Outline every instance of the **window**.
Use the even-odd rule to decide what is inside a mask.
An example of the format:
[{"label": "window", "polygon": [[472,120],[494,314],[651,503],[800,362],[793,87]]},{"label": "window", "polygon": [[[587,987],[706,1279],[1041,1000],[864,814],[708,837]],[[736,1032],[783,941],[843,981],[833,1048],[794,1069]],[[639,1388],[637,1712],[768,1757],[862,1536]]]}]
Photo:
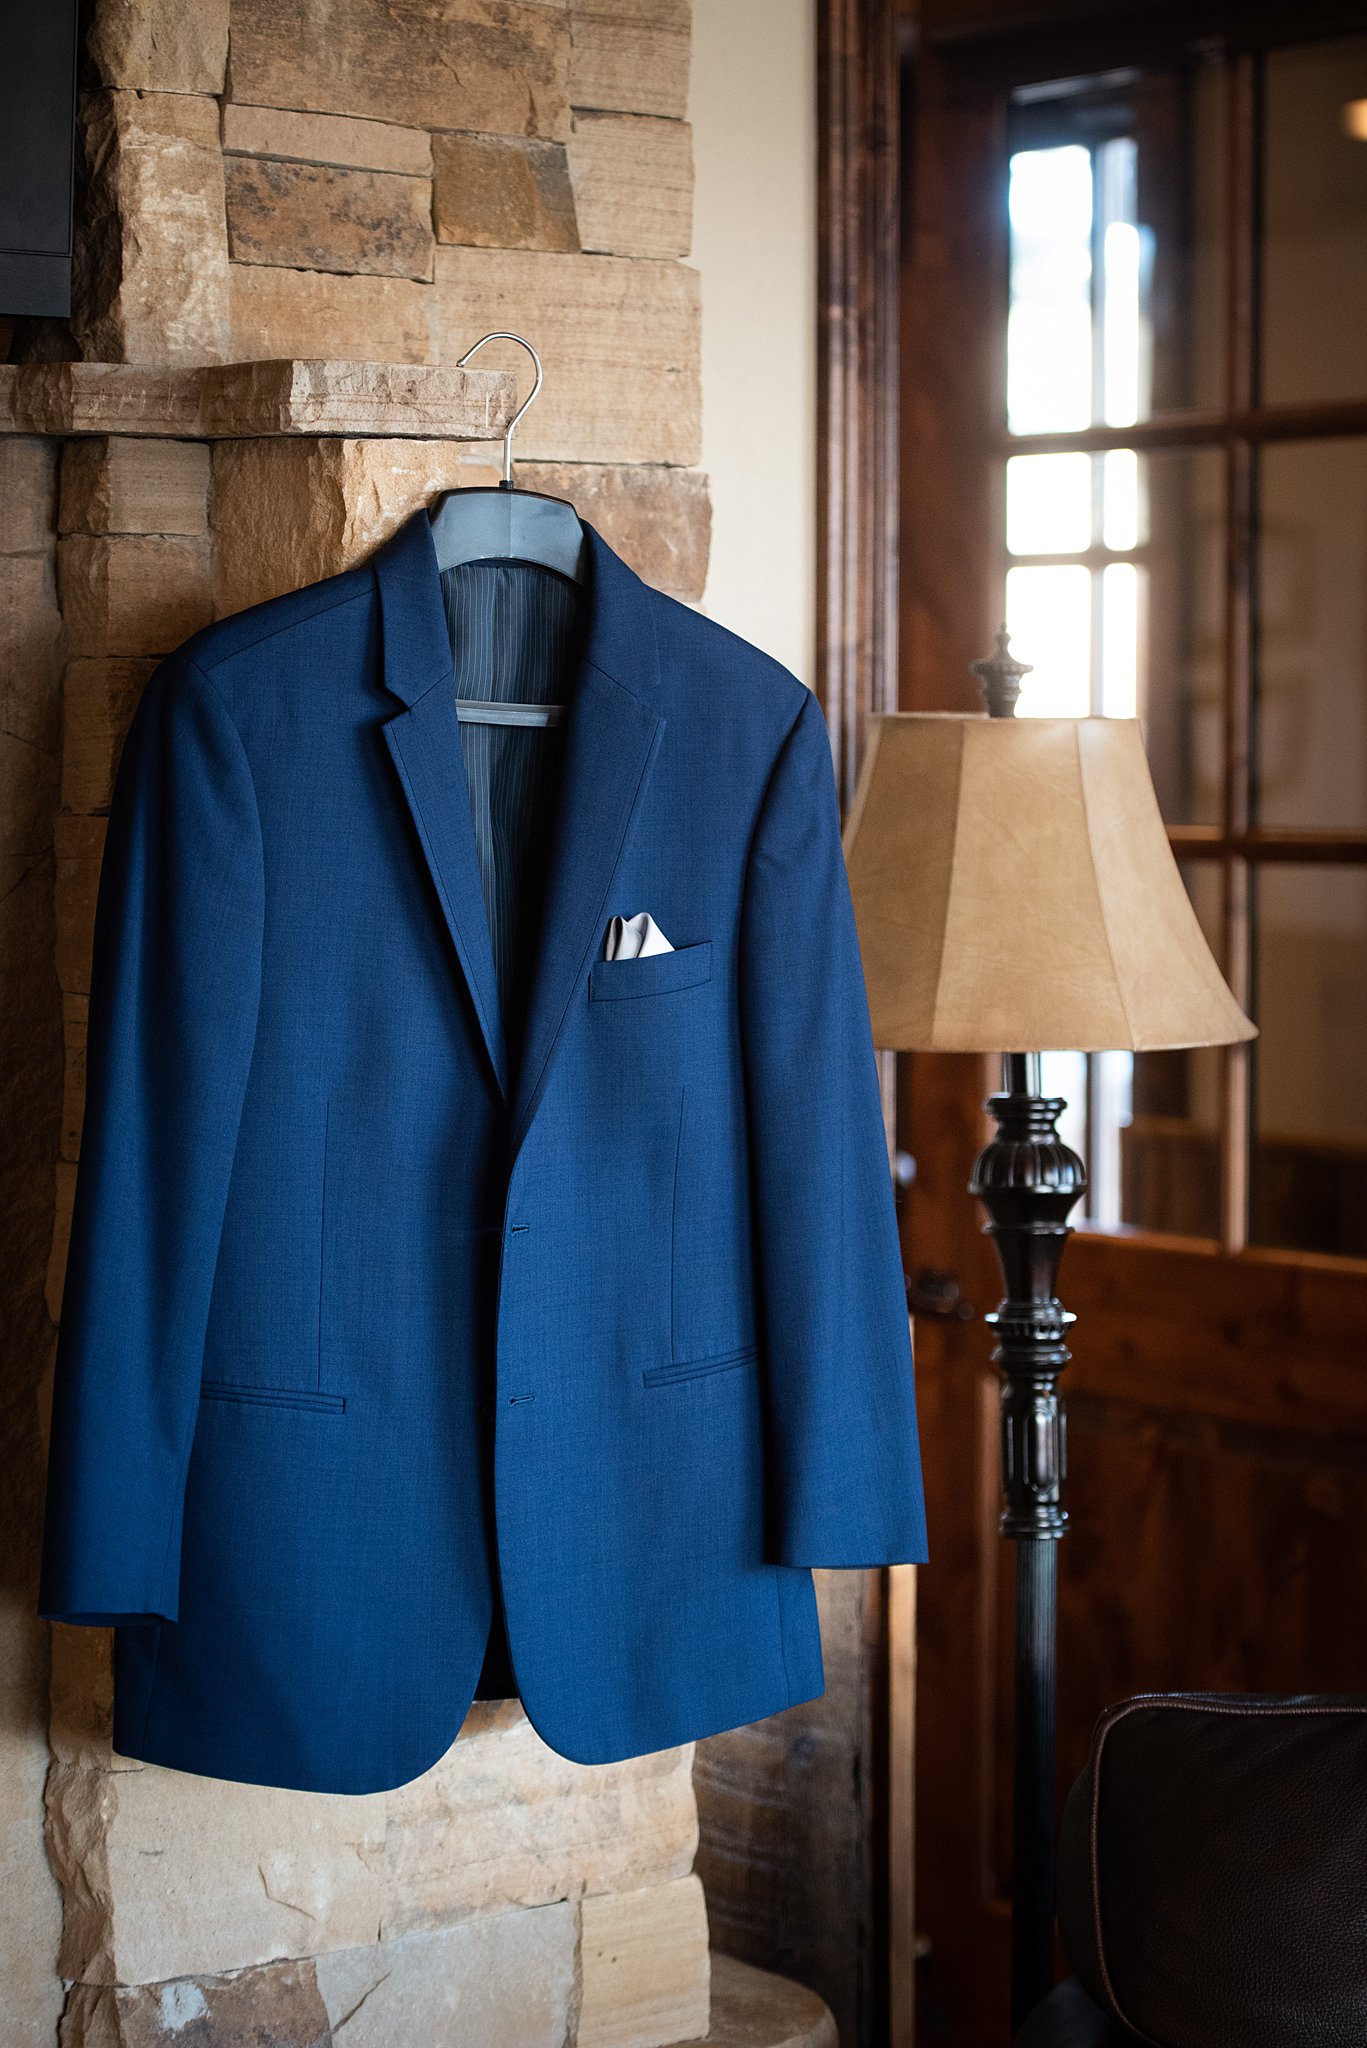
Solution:
[{"label": "window", "polygon": [[1046,1055],[1046,1084],[1070,1102],[1064,1132],[1089,1163],[1088,1223],[1367,1256],[1367,605],[1367,36],[1021,91],[1012,107],[1002,521],[1004,614],[1019,658],[1032,662],[1017,714],[1139,716],[1168,830],[1199,917],[1234,989],[1262,1027],[1255,1048],[1154,1054]]}]

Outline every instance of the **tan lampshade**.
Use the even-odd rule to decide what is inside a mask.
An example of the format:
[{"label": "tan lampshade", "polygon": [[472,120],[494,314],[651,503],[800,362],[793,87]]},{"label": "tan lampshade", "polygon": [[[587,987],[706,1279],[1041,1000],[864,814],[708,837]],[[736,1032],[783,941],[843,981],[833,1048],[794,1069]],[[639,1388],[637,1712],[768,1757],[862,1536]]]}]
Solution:
[{"label": "tan lampshade", "polygon": [[1216,966],[1184,888],[1162,823],[1137,721],[893,715],[872,718],[861,776],[845,829],[845,845],[876,1044],[885,1048],[975,1051],[1154,1049],[1229,1043],[1255,1035]]}]

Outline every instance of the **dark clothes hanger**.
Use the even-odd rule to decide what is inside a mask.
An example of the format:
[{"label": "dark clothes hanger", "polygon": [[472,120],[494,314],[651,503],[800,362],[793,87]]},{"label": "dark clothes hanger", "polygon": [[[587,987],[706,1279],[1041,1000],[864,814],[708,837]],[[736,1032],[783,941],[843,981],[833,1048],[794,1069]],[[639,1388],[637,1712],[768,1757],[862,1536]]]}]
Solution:
[{"label": "dark clothes hanger", "polygon": [[[502,561],[525,563],[548,569],[578,584],[585,580],[586,548],[584,530],[572,505],[564,499],[516,488],[512,481],[511,436],[539,392],[544,376],[537,351],[522,337],[500,329],[485,335],[457,360],[463,368],[486,342],[498,339],[514,341],[528,351],[535,367],[535,380],[528,396],[512,417],[503,436],[503,477],[498,486],[457,489],[443,493],[429,512],[438,567],[443,573],[473,562]],[[464,722],[528,726],[548,726],[560,723],[564,709],[562,705],[506,703],[456,698],[457,715]]]}]

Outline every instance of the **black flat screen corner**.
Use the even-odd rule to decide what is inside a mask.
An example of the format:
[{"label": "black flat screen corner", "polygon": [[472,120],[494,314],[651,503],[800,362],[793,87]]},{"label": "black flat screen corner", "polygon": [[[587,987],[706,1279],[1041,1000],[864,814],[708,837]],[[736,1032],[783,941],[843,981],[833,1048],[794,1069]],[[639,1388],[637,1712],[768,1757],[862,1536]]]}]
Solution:
[{"label": "black flat screen corner", "polygon": [[0,314],[64,318],[70,313],[75,86],[78,0],[0,0]]}]

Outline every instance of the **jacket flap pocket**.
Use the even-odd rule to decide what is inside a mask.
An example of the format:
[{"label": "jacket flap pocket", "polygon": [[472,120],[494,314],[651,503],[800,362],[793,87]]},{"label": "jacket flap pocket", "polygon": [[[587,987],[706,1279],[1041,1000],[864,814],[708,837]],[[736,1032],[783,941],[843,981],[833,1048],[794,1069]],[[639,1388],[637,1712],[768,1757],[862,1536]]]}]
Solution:
[{"label": "jacket flap pocket", "polygon": [[290,1408],[319,1413],[344,1413],[346,1405],[345,1397],[313,1391],[205,1380],[200,1387],[200,1399],[256,1406]]},{"label": "jacket flap pocket", "polygon": [[712,943],[708,941],[667,952],[629,959],[597,962],[590,971],[589,994],[591,1000],[615,999],[659,994],[687,988],[710,980],[712,972]]},{"label": "jacket flap pocket", "polygon": [[675,1361],[657,1367],[645,1369],[642,1373],[643,1385],[650,1386],[669,1384],[737,1370],[755,1362],[758,1350],[753,1343],[735,1350],[695,1360]]}]

